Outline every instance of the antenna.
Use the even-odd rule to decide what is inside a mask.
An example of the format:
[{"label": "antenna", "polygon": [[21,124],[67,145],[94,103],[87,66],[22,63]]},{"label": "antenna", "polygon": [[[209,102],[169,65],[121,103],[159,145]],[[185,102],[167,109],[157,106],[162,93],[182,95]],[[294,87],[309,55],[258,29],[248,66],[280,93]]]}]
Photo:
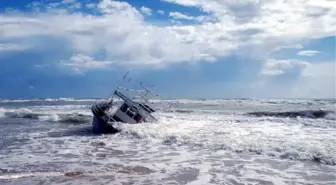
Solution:
[{"label": "antenna", "polygon": [[[118,102],[113,100],[116,91],[125,91],[133,96],[134,91],[135,95],[132,99],[131,97],[132,100],[138,97],[139,97],[139,101],[145,103],[145,105],[152,104],[149,100],[153,98],[156,99],[161,99],[159,95],[155,92],[154,92],[152,88],[156,85],[152,84],[150,85],[148,84],[144,84],[141,80],[140,83],[140,90],[131,89],[120,86],[124,83],[127,83],[131,81],[138,82],[140,81],[132,79],[132,77],[129,77],[130,71],[127,71],[123,77],[117,82],[117,87],[112,93],[108,95],[107,99],[104,100],[99,103],[101,105],[108,104],[108,107],[116,105]],[[163,108],[168,109],[166,108],[170,109],[173,105],[173,103],[159,101],[158,104],[161,104]]]},{"label": "antenna", "polygon": [[129,71],[127,71],[123,78],[119,83],[117,87],[117,89],[119,89],[121,84],[122,84],[123,80],[125,80],[129,73]]},{"label": "antenna", "polygon": [[[127,71],[123,78],[123,79],[120,80],[117,86],[117,89],[116,90],[120,88],[120,86],[124,80],[125,80],[129,73],[129,71]],[[104,102],[105,103],[107,103],[108,102],[110,97],[112,97],[112,101],[113,103],[113,98],[114,90],[113,92],[109,94],[107,98]],[[129,78],[128,83],[130,80]]]},{"label": "antenna", "polygon": [[[149,94],[155,97],[159,97],[159,99],[160,99],[159,95],[152,90],[151,88],[155,87],[153,86],[155,85],[148,85],[148,87],[145,87],[143,82],[140,82],[140,84],[145,91],[145,94],[142,96],[141,96],[144,101],[148,102],[148,100],[144,98],[148,95],[146,94]],[[172,104],[166,103],[168,102],[164,103],[165,102],[160,101],[160,104],[169,109],[173,106],[173,102]]]}]

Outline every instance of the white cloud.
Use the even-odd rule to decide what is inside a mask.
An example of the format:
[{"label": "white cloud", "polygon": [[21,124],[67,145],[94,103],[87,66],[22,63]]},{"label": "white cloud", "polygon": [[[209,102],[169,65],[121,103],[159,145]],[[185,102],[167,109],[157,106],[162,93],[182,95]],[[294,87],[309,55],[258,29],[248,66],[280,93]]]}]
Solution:
[{"label": "white cloud", "polygon": [[64,4],[68,4],[75,3],[77,1],[75,0],[63,0],[62,3]]},{"label": "white cloud", "polygon": [[140,8],[140,11],[146,15],[150,16],[151,14],[152,16],[152,10],[150,8],[143,6]]},{"label": "white cloud", "polygon": [[87,8],[92,9],[96,7],[96,4],[92,3],[89,3],[85,5]]},{"label": "white cloud", "polygon": [[[111,15],[111,14],[117,16],[118,18],[121,16],[125,16],[125,21],[127,21],[127,18],[131,18],[132,19],[135,17],[140,17],[141,14],[139,13],[137,9],[133,7],[129,4],[126,2],[117,1],[107,0],[102,0],[98,5],[99,10],[103,13]],[[97,18],[99,18],[98,16]]]},{"label": "white cloud", "polygon": [[[88,70],[109,68],[115,65],[130,65],[138,67],[162,67],[181,62],[195,63],[200,61],[211,62],[226,62],[219,59],[229,55],[236,55],[261,59],[267,58],[271,52],[284,48],[303,49],[302,44],[309,39],[335,35],[336,27],[336,3],[326,0],[297,0],[293,1],[273,0],[229,0],[225,1],[213,0],[165,0],[169,2],[199,8],[202,15],[186,14],[175,12],[168,13],[174,20],[167,20],[167,24],[146,21],[143,16],[153,12],[145,7],[137,9],[128,3],[114,0],[103,0],[96,4],[91,3],[82,5],[92,9],[93,14],[67,8],[79,6],[75,0],[62,1],[69,4],[55,3],[46,4],[38,3],[32,3],[31,7],[34,11],[25,13],[14,11],[0,13],[0,38],[7,44],[0,44],[0,52],[9,51],[20,51],[26,48],[22,41],[27,39],[31,41],[35,39],[50,37],[65,41],[74,53],[81,53],[59,63],[60,66],[67,67],[78,73],[83,73]],[[274,90],[281,96],[285,93],[287,97],[294,96],[299,97],[334,96],[335,88],[335,62],[315,64],[292,59],[285,60],[267,59],[262,68],[260,78],[271,80],[289,75],[294,79],[287,80],[294,84],[289,84],[287,89],[281,84]],[[98,60],[95,54],[103,52],[107,57]],[[180,19],[193,20],[195,24],[186,23]],[[265,94],[272,90],[269,86],[264,86]],[[297,53],[312,55],[308,50]],[[259,87],[263,86],[263,81],[258,81]],[[163,10],[158,10],[157,13],[164,14]],[[54,44],[46,41],[46,46]],[[42,69],[45,65],[35,66]],[[168,22],[172,21],[173,25]]]},{"label": "white cloud", "polygon": [[322,52],[314,50],[302,50],[298,52],[297,55],[302,56],[314,56]]},{"label": "white cloud", "polygon": [[[103,0],[97,4],[97,10],[101,15],[67,11],[61,8],[53,8],[45,12],[37,12],[32,14],[6,13],[0,14],[0,21],[1,27],[0,38],[7,39],[17,39],[44,36],[51,36],[69,41],[71,48],[75,51],[91,57],[98,51],[106,52],[106,60],[112,60],[119,63],[153,66],[164,66],[179,62],[218,61],[221,57],[233,54],[251,57],[266,58],[269,53],[281,47],[298,44],[307,39],[334,35],[336,28],[335,12],[336,8],[333,2],[325,0],[321,0],[317,3],[313,0],[298,0],[294,1],[268,0],[230,0],[226,1],[210,0],[206,1],[200,0],[165,0],[187,6],[199,7],[206,14],[199,16],[188,16],[184,18],[197,20],[198,24],[186,25],[181,22],[176,22],[176,25],[156,25],[145,21],[141,9],[137,9],[126,2],[107,0]],[[181,13],[173,16],[183,17]]]},{"label": "white cloud", "polygon": [[[187,6],[193,6],[202,8],[205,11],[218,17],[223,26],[227,25],[231,27],[235,27],[242,25],[247,29],[250,27],[254,27],[263,30],[264,33],[260,39],[269,37],[273,37],[281,39],[286,37],[286,40],[293,39],[297,40],[302,38],[326,35],[332,35],[336,28],[336,21],[331,18],[336,15],[336,5],[332,1],[324,0],[318,1],[318,3],[314,0],[304,1],[306,0],[285,1],[279,0],[230,0],[226,1],[210,0],[206,1],[200,0],[165,0],[168,2],[172,2]],[[321,10],[319,14],[312,14],[312,12],[316,12],[316,10]],[[319,25],[318,29],[314,29],[318,25]]]},{"label": "white cloud", "polygon": [[81,54],[78,54],[73,56],[68,60],[63,60],[58,63],[62,66],[66,66],[72,68],[74,72],[79,73],[83,73],[88,70],[91,69],[100,69],[109,68],[107,67],[114,63],[111,61],[102,61],[96,60],[93,58],[92,57]]},{"label": "white cloud", "polygon": [[308,62],[296,60],[292,59],[293,60],[284,60],[268,59],[264,64],[263,68],[261,72],[264,75],[270,76],[274,76],[281,75],[287,73],[292,73],[292,72],[296,73],[300,73],[302,70],[311,65]]},{"label": "white cloud", "polygon": [[251,92],[258,97],[263,97],[267,96],[277,98],[325,98],[336,98],[336,63],[333,61],[314,63],[310,63],[293,59],[283,60],[270,59],[265,62],[261,72],[262,76],[253,83],[251,83]]},{"label": "white cloud", "polygon": [[293,87],[291,93],[292,97],[305,98],[313,97],[316,98],[336,98],[336,63],[333,61],[329,62],[317,63],[307,66],[302,72],[302,74],[296,82]]},{"label": "white cloud", "polygon": [[157,10],[157,13],[163,15],[164,15],[165,12],[162,10]]},{"label": "white cloud", "polygon": [[174,18],[177,19],[181,19],[192,20],[196,18],[194,16],[190,16],[183,14],[179,12],[171,12],[170,11],[169,16]]},{"label": "white cloud", "polygon": [[0,43],[0,53],[2,52],[17,51],[21,51],[25,50],[29,48],[28,46],[16,44],[10,43]]},{"label": "white cloud", "polygon": [[291,44],[289,45],[285,45],[277,47],[274,51],[278,51],[284,49],[303,49],[303,48],[302,44]]},{"label": "white cloud", "polygon": [[77,9],[81,8],[81,3],[79,2],[76,3],[71,6],[71,8],[76,8]]},{"label": "white cloud", "polygon": [[81,6],[81,2],[77,2],[77,0],[64,0],[60,2],[56,2],[50,3],[46,5],[41,2],[34,2],[30,5],[38,12],[45,7],[50,10],[54,10],[55,8],[59,8],[76,9],[80,9],[82,5]]},{"label": "white cloud", "polygon": [[330,61],[332,62],[324,62],[312,64],[308,66],[308,67],[303,70],[302,76],[307,77],[331,77],[331,79],[336,80],[335,75],[336,75],[335,71],[336,69],[336,65],[335,61]]},{"label": "white cloud", "polygon": [[170,11],[169,16],[174,18],[175,19],[184,20],[182,19],[187,20],[193,20],[201,22],[206,22],[206,21],[208,22],[216,20],[213,17],[209,16],[192,16],[186,15],[182,13],[178,12],[171,12]]}]

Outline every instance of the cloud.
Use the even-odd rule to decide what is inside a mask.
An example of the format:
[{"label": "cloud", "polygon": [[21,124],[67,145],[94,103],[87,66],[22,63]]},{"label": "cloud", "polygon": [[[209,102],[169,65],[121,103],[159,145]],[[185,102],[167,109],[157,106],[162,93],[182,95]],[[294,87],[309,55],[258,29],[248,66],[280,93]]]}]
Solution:
[{"label": "cloud", "polygon": [[77,9],[81,8],[81,3],[79,2],[76,1],[78,0],[64,0],[60,3],[52,3],[50,4],[55,6],[53,7],[56,7],[62,4],[63,5],[67,6],[67,8],[72,9]]},{"label": "cloud", "polygon": [[318,51],[312,50],[302,50],[298,52],[297,55],[302,56],[314,56],[322,52]]},{"label": "cloud", "polygon": [[[126,2],[118,1],[106,0],[102,0],[98,5],[99,10],[103,13],[110,15],[114,15],[118,17],[120,16],[126,16],[125,19],[129,19],[140,18],[142,17],[138,10]],[[121,14],[119,16],[117,14]],[[97,18],[99,18],[98,16]]]},{"label": "cloud", "polygon": [[157,13],[163,15],[164,15],[165,12],[162,10],[157,10]]},{"label": "cloud", "polygon": [[284,60],[268,59],[264,64],[264,65],[262,69],[261,74],[268,76],[273,76],[282,75],[288,73],[300,73],[302,70],[311,65],[310,63],[304,61],[294,60],[296,59],[288,60]]},{"label": "cloud", "polygon": [[29,48],[28,46],[16,44],[10,43],[0,43],[0,53],[2,52],[17,51],[23,51]]},{"label": "cloud", "polygon": [[336,67],[336,63],[332,61],[322,61],[318,63],[309,63],[309,62],[292,59],[282,60],[270,59],[266,61],[265,60],[260,77],[250,84],[250,92],[256,97],[285,98],[336,98]]},{"label": "cloud", "polygon": [[309,98],[313,97],[318,98],[336,98],[336,63],[333,61],[329,62],[316,63],[308,66],[302,71],[302,74],[298,80],[297,80],[292,89],[291,94],[292,97],[305,98]]},{"label": "cloud", "polygon": [[285,45],[277,47],[274,51],[278,51],[284,49],[303,49],[303,48],[302,44],[291,44],[289,45]]},{"label": "cloud", "polygon": [[303,70],[302,76],[307,77],[330,77],[330,79],[335,80],[336,80],[334,77],[335,77],[336,73],[335,74],[336,68],[336,63],[333,61],[329,61],[331,62],[325,62],[313,64],[309,65],[308,67]]},{"label": "cloud", "polygon": [[85,5],[87,8],[92,9],[96,7],[96,4],[92,3],[89,3]]},{"label": "cloud", "polygon": [[75,3],[74,5],[70,6],[70,8],[74,8],[78,9],[81,8],[81,3],[79,2]]},{"label": "cloud", "polygon": [[143,6],[140,8],[140,11],[146,15],[150,16],[151,14],[152,16],[152,10],[150,8]]},{"label": "cloud", "polygon": [[70,4],[76,2],[76,0],[63,0],[62,3],[65,4]]},{"label": "cloud", "polygon": [[[217,17],[223,26],[234,27],[242,25],[247,29],[254,27],[264,30],[264,34],[260,35],[259,39],[285,39],[283,43],[289,42],[289,39],[293,39],[298,40],[309,37],[331,35],[336,29],[336,21],[331,18],[336,15],[335,10],[335,4],[330,1],[322,0],[317,3],[313,0],[306,1],[304,0],[290,1],[272,0],[274,1],[262,0],[249,0],[245,1],[239,0],[220,1],[216,0],[202,1],[204,0],[166,0],[166,1],[186,6],[197,7],[201,8],[204,11]],[[316,10],[322,10],[317,16],[312,16],[312,12],[316,12]],[[313,29],[319,24],[319,29]]]},{"label": "cloud", "polygon": [[100,61],[96,60],[93,58],[92,57],[81,54],[80,54],[72,56],[69,60],[63,60],[58,63],[62,66],[64,66],[72,68],[74,72],[78,74],[82,74],[88,70],[91,69],[104,69],[114,63],[110,61]]},{"label": "cloud", "polygon": [[208,22],[215,21],[214,17],[208,16],[194,16],[186,15],[182,13],[178,12],[171,12],[170,11],[169,16],[175,18],[173,19],[184,20],[192,20],[205,23],[206,22]]},{"label": "cloud", "polygon": [[[165,0],[169,2],[181,5],[200,8],[204,14],[199,16],[191,15],[185,15],[179,12],[169,12],[175,18],[197,21],[197,25],[178,22],[174,25],[168,23],[158,25],[144,19],[143,13],[148,15],[150,11],[144,7],[138,9],[126,2],[111,0],[102,0],[95,6],[88,4],[84,5],[93,9],[95,13],[84,12],[57,6],[48,8],[42,11],[27,13],[0,13],[0,22],[2,26],[0,37],[4,39],[15,40],[15,44],[20,44],[20,39],[28,38],[51,37],[68,41],[70,50],[94,58],[96,54],[101,52],[106,53],[104,60],[111,61],[125,65],[155,67],[163,67],[178,63],[188,63],[221,61],[220,58],[231,55],[237,55],[245,57],[264,58],[280,47],[299,44],[304,40],[333,35],[336,30],[335,5],[330,1],[322,0],[317,3],[312,0],[306,2],[303,0],[291,1],[271,0],[224,1],[212,0],[207,1],[199,0]],[[77,2],[71,1],[72,5]],[[43,5],[37,6],[42,9]]]},{"label": "cloud", "polygon": [[196,19],[194,18],[196,17],[192,16],[185,15],[179,12],[171,12],[170,11],[169,16],[174,18],[177,19],[182,19],[191,20]]}]

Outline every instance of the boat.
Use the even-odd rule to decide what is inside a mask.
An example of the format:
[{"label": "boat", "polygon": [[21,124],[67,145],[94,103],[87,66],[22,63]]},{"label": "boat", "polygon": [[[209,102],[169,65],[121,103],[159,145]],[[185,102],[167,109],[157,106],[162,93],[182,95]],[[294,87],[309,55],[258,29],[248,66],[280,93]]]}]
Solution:
[{"label": "boat", "polygon": [[[115,128],[114,124],[118,123],[137,124],[147,122],[156,122],[159,120],[153,114],[157,111],[149,100],[153,98],[153,95],[157,99],[159,96],[149,87],[144,87],[142,82],[139,84],[143,87],[140,89],[134,89],[118,86],[108,98],[100,102],[96,102],[91,106],[91,110],[93,114],[92,127],[92,131],[95,133],[105,134],[106,133],[116,133],[120,131],[116,128]],[[128,75],[128,71],[123,79],[124,81]],[[162,103],[165,106],[171,107],[172,106]]]}]

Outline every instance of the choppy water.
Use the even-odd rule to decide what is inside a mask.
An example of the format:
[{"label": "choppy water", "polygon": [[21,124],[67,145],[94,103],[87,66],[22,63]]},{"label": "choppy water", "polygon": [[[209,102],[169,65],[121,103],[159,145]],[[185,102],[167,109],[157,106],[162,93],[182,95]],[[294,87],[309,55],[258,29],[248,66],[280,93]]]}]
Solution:
[{"label": "choppy water", "polygon": [[176,104],[172,110],[161,109],[157,114],[160,119],[159,123],[150,123],[134,125],[123,124],[117,125],[122,131],[113,135],[94,135],[91,131],[91,117],[90,106],[95,100],[50,99],[46,100],[0,100],[0,184],[187,184],[191,185],[214,184],[324,184],[336,184],[336,171],[335,100],[171,100],[165,100]]}]

